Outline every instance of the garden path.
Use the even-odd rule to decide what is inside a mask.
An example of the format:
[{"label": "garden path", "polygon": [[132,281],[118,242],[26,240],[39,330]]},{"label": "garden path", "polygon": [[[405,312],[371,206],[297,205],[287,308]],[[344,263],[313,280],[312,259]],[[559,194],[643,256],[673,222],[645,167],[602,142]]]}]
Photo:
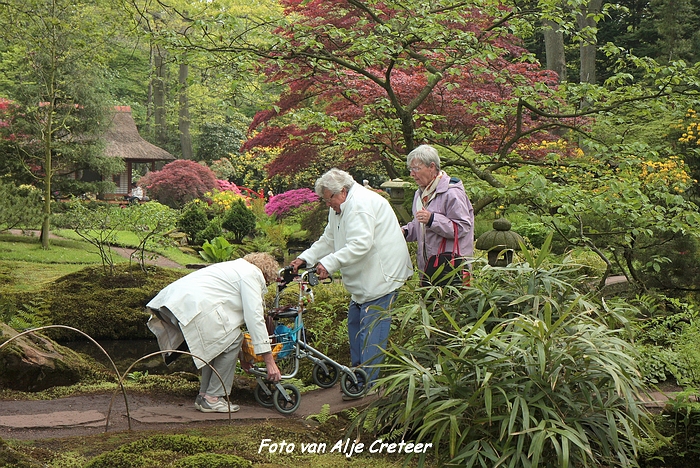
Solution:
[{"label": "garden path", "polygon": [[[51,400],[0,401],[0,438],[26,440],[49,439],[92,435],[129,429],[129,420],[123,395],[119,392],[115,394],[82,395]],[[201,413],[194,408],[192,398],[164,394],[152,395],[136,393],[126,393],[132,430],[175,430],[197,426],[229,424],[229,415],[221,413]],[[271,408],[265,408],[252,401],[237,401],[234,395],[231,400],[240,405],[241,410],[231,415],[231,424],[244,424],[253,422],[289,418],[308,420],[310,416],[321,414],[325,404],[329,405],[330,412],[334,414],[348,408],[367,404],[378,397],[374,394],[356,401],[343,401],[339,386],[328,389],[320,389],[304,393],[298,410],[290,415],[283,415]],[[650,411],[659,412],[675,392],[671,389],[653,391],[643,398],[644,404]]]},{"label": "garden path", "polygon": [[[31,440],[93,435],[105,432],[129,430],[129,420],[123,395],[119,393],[113,394],[82,395],[51,400],[5,401],[0,400],[0,439],[14,439]],[[132,430],[174,430],[196,426],[229,424],[229,415],[222,413],[201,413],[193,407],[194,398],[165,395],[161,393],[156,396],[137,393],[126,393]],[[304,393],[297,411],[290,415],[284,415],[271,408],[265,408],[252,401],[237,401],[233,395],[231,400],[240,405],[241,410],[231,415],[231,424],[242,424],[259,421],[293,418],[305,420],[310,416],[322,413],[324,404],[329,404],[331,414],[348,408],[369,403],[375,396],[371,395],[356,401],[343,401],[340,385],[328,389],[320,389]]]}]

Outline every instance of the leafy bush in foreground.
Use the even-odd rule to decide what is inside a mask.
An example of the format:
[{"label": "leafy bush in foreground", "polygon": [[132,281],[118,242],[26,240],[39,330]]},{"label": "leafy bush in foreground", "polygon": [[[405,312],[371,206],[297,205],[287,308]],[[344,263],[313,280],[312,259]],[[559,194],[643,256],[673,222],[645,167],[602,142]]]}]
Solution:
[{"label": "leafy bush in foreground", "polygon": [[565,265],[544,266],[548,242],[543,253],[538,259],[526,254],[527,263],[503,269],[485,268],[477,272],[474,286],[468,289],[445,291],[434,288],[419,290],[418,303],[401,306],[394,313],[401,322],[384,364],[384,376],[380,382],[386,396],[370,405],[371,411],[377,410],[375,426],[398,438],[432,443],[441,466],[502,466],[521,467],[550,466],[636,466],[637,442],[649,422],[638,400],[644,386],[639,376],[632,346],[624,340],[622,331],[610,328],[603,319],[615,322],[623,315],[610,319],[612,312],[576,291],[570,269]]}]

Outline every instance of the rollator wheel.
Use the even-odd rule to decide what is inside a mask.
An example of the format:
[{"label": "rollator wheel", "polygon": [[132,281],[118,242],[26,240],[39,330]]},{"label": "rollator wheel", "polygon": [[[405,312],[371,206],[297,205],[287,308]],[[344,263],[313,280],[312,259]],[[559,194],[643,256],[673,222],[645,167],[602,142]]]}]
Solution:
[{"label": "rollator wheel", "polygon": [[288,392],[289,402],[278,388],[273,395],[273,403],[276,410],[283,414],[290,414],[297,410],[300,405],[301,394],[297,387],[292,384],[283,384],[282,388]]},{"label": "rollator wheel", "polygon": [[341,389],[343,393],[350,397],[359,397],[366,393],[368,377],[367,373],[362,368],[356,368],[352,370],[358,382],[354,383],[352,378],[348,373],[344,373],[341,378]]},{"label": "rollator wheel", "polygon": [[271,393],[268,395],[260,384],[258,384],[254,392],[254,396],[256,401],[262,406],[270,408],[274,406],[273,400],[275,388],[269,385],[267,386]]},{"label": "rollator wheel", "polygon": [[339,373],[337,368],[328,361],[323,361],[323,362],[328,370],[327,373],[320,364],[315,364],[312,370],[312,377],[315,384],[322,388],[330,388],[334,386],[337,382],[339,378]]}]

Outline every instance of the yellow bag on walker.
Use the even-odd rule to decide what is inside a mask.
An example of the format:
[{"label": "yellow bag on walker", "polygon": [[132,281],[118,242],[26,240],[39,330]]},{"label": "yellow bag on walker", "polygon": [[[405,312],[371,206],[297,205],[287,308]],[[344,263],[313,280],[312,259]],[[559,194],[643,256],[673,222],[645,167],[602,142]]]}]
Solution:
[{"label": "yellow bag on walker", "polygon": [[[252,364],[265,361],[261,356],[255,354],[254,348],[251,337],[249,333],[244,333],[244,337],[241,349],[240,356],[241,360]],[[283,347],[283,343],[278,343],[272,346],[272,350],[273,358],[277,359],[277,356]]]}]

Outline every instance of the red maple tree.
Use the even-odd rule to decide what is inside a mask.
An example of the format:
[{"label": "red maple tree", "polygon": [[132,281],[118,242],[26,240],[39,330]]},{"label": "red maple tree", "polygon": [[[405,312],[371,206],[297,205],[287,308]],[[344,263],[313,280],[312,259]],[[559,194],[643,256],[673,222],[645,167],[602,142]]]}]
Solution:
[{"label": "red maple tree", "polygon": [[552,149],[544,149],[540,142],[558,139],[551,131],[552,123],[518,106],[518,98],[524,94],[547,96],[547,90],[556,87],[557,78],[554,73],[526,60],[527,54],[515,36],[507,32],[508,11],[502,6],[488,12],[466,4],[442,11],[417,12],[401,8],[402,2],[367,3],[356,0],[284,0],[285,14],[296,20],[275,33],[286,40],[265,69],[269,81],[286,84],[287,88],[272,110],[258,112],[250,127],[250,136],[243,149],[258,147],[278,147],[282,152],[267,168],[271,175],[293,173],[315,162],[330,145],[342,148],[343,160],[335,165],[349,167],[381,160],[391,177],[398,175],[395,165],[403,163],[405,153],[424,142],[457,149],[469,147],[492,160],[502,160],[515,154],[521,160],[540,158]]}]

